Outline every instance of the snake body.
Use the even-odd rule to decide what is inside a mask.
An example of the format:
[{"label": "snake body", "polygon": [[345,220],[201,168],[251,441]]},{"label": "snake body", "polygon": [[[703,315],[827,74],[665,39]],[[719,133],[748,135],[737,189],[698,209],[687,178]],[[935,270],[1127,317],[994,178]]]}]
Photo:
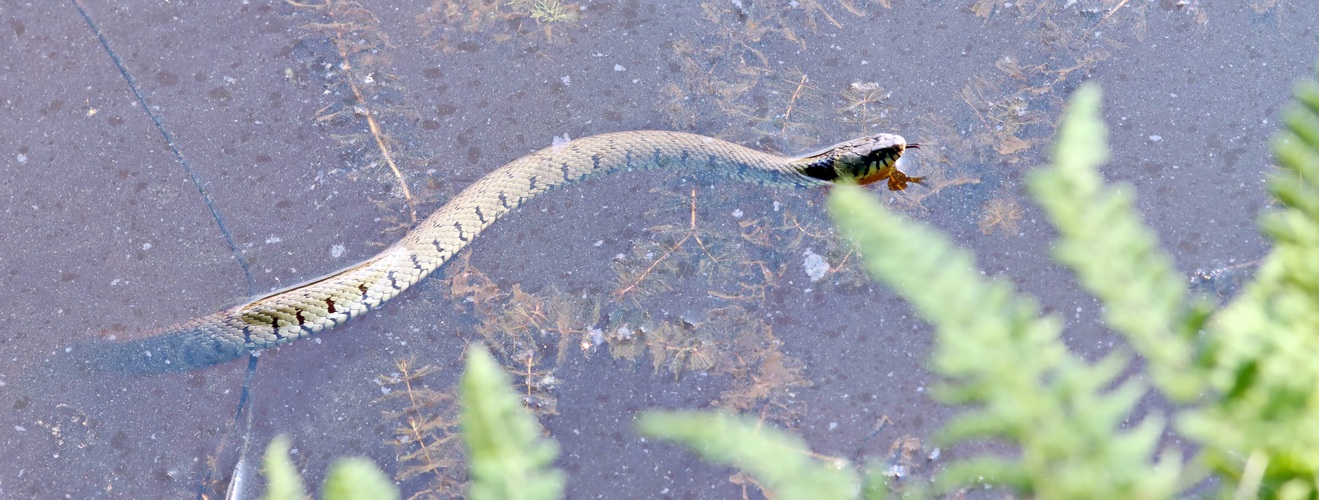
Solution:
[{"label": "snake body", "polygon": [[908,181],[921,182],[898,171],[894,164],[908,146],[902,136],[882,134],[851,140],[811,154],[788,158],[758,151],[713,138],[686,133],[657,131],[636,131],[605,134],[575,140],[538,151],[500,167],[466,188],[407,234],[375,256],[340,271],[272,293],[226,310],[164,328],[138,340],[100,343],[90,349],[89,362],[98,369],[135,374],[147,374],[188,371],[232,360],[255,351],[289,343],[330,329],[377,308],[439,268],[491,224],[539,194],[563,185],[619,171],[673,168],[711,172],[763,186],[803,188],[838,182],[868,183],[887,179],[890,189],[903,189]]}]

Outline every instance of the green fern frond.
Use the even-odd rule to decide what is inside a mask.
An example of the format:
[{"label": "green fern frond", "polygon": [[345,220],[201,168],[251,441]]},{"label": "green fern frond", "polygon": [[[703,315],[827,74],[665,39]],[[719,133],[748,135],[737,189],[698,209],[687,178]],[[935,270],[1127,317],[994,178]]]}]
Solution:
[{"label": "green fern frond", "polygon": [[264,457],[264,473],[267,482],[266,491],[262,498],[264,500],[302,500],[306,498],[305,487],[303,480],[288,455],[290,447],[289,440],[286,436],[278,436],[267,445]]},{"label": "green fern frond", "polygon": [[461,383],[462,412],[461,425],[469,456],[469,473],[471,480],[467,498],[527,500],[559,498],[566,480],[562,472],[548,467],[557,453],[557,445],[554,441],[541,439],[540,427],[532,416],[526,412],[520,399],[510,388],[509,376],[502,370],[483,345],[475,344],[467,352],[467,363]]},{"label": "green fern frond", "polygon": [[[396,500],[400,497],[398,488],[376,465],[366,458],[354,457],[337,459],[326,476],[323,491],[323,500]],[[282,435],[277,437],[267,446],[264,456],[264,472],[267,484],[262,500],[307,500],[304,482],[289,457],[290,439]]]},{"label": "green fern frond", "polygon": [[1203,456],[1241,496],[1314,498],[1319,480],[1319,83],[1305,80],[1295,88],[1296,102],[1283,114],[1287,129],[1273,138],[1272,149],[1282,170],[1269,181],[1269,189],[1285,207],[1262,217],[1263,230],[1275,243],[1252,284],[1211,322],[1203,364],[1210,374],[1209,382],[1219,397],[1211,406],[1190,413],[1180,420],[1182,430],[1204,443]]},{"label": "green fern frond", "polygon": [[943,402],[973,406],[950,423],[941,438],[955,441],[976,438],[1008,439],[1020,445],[1019,459],[985,457],[951,466],[940,479],[945,486],[983,481],[1008,485],[1027,495],[1043,498],[1166,498],[1174,494],[1180,473],[1180,460],[1170,456],[1153,466],[1149,465],[1165,426],[1160,417],[1150,416],[1133,431],[1120,432],[1135,402],[1147,391],[1141,383],[1128,380],[1116,390],[1108,390],[1128,363],[1128,355],[1115,354],[1093,366],[1070,353],[1059,339],[1060,321],[1055,317],[1041,317],[1035,300],[1017,294],[1005,280],[986,278],[975,266],[973,257],[927,226],[890,213],[860,188],[842,185],[830,198],[830,210],[838,226],[862,251],[871,274],[909,301],[918,314],[935,325],[939,337],[934,355],[935,370],[951,379],[935,391]]},{"label": "green fern frond", "polygon": [[[800,437],[754,420],[716,412],[647,412],[638,417],[637,428],[643,435],[684,444],[711,462],[735,466],[753,476],[778,498],[810,500],[847,499],[855,498],[859,490],[859,481],[846,463],[825,463],[809,457],[809,448]],[[882,488],[869,488],[873,494],[882,494]]]},{"label": "green fern frond", "polygon": [[1074,270],[1082,286],[1103,301],[1106,324],[1125,335],[1133,347],[1147,359],[1154,381],[1164,394],[1177,401],[1191,401],[1203,391],[1202,375],[1192,370],[1193,346],[1191,341],[1208,309],[1208,304],[1187,305],[1187,282],[1175,270],[1171,258],[1159,249],[1157,237],[1140,219],[1132,205],[1134,187],[1127,185],[1106,186],[1097,168],[1108,160],[1107,130],[1099,114],[1100,91],[1094,85],[1088,85],[1075,92],[1058,133],[1053,166],[1033,173],[1030,178],[1031,192],[1046,211],[1061,237],[1054,250],[1055,259]]},{"label": "green fern frond", "polygon": [[355,457],[336,460],[327,475],[323,489],[323,500],[390,500],[399,498],[399,489],[375,464],[366,458]]},{"label": "green fern frond", "polygon": [[[1067,350],[1059,339],[1060,321],[1055,317],[1041,317],[1034,299],[1017,294],[1006,281],[989,279],[975,269],[973,257],[923,225],[890,214],[856,187],[836,189],[829,205],[842,232],[856,241],[872,274],[910,302],[918,314],[935,325],[939,338],[934,356],[935,370],[952,379],[935,392],[946,403],[969,405],[973,408],[950,421],[941,436],[944,440],[1005,439],[1020,445],[1019,459],[982,457],[952,465],[941,478],[944,484],[962,484],[982,480],[1008,485],[1023,493],[1044,498],[1167,498],[1176,493],[1183,476],[1180,459],[1170,454],[1151,466],[1166,425],[1163,417],[1153,413],[1131,430],[1121,431],[1137,402],[1149,391],[1143,384],[1130,378],[1111,390],[1131,360],[1121,350],[1091,366]],[[1055,166],[1035,175],[1033,189],[1060,228],[1059,260],[1075,269],[1084,285],[1106,303],[1108,322],[1126,335],[1155,369],[1158,386],[1183,401],[1199,395],[1202,384],[1193,371],[1193,334],[1205,312],[1204,306],[1187,306],[1185,287],[1153,236],[1130,207],[1130,189],[1105,187],[1095,167],[1109,158],[1096,87],[1078,90],[1060,129]]]}]

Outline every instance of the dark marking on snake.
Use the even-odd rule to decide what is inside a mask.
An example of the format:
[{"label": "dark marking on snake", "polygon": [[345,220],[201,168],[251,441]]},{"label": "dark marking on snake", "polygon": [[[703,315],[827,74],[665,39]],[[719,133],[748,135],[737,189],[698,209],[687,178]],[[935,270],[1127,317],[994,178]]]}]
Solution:
[{"label": "dark marking on snake", "polygon": [[560,165],[562,173],[564,182],[570,182],[570,169],[568,164],[569,163],[565,162]]},{"label": "dark marking on snake", "polygon": [[327,298],[323,301],[326,303],[328,313],[336,313],[335,302],[333,298]]},{"label": "dark marking on snake", "polygon": [[539,177],[534,175],[529,177],[528,182],[529,182],[528,189],[531,192],[535,192],[537,188],[536,189],[536,185]]},{"label": "dark marking on snake", "polygon": [[837,179],[838,175],[835,169],[831,166],[817,163],[799,169],[799,172],[809,177],[826,181],[833,181]]},{"label": "dark marking on snake", "polygon": [[359,283],[357,287],[363,296],[365,296],[368,290],[368,288],[367,284],[363,283]]},{"label": "dark marking on snake", "polygon": [[480,207],[474,207],[474,211],[480,221],[484,225],[488,223]]},{"label": "dark marking on snake", "polygon": [[461,222],[454,222],[454,226],[458,231],[458,238],[462,241],[467,243],[468,239],[464,234],[464,230],[463,230]]}]

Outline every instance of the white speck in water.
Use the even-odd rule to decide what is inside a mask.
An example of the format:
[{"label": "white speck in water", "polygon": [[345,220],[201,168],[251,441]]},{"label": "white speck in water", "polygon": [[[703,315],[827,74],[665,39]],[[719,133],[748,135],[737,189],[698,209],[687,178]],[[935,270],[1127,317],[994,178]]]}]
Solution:
[{"label": "white speck in water", "polygon": [[21,164],[26,162],[27,158],[25,154],[18,154],[17,157],[17,162]]},{"label": "white speck in water", "polygon": [[815,253],[808,248],[804,253],[805,257],[803,267],[810,278],[812,282],[818,282],[831,270],[831,266],[827,263],[823,257]]},{"label": "white speck in water", "polygon": [[21,432],[26,432],[26,428],[23,426],[19,425],[15,425],[14,427],[16,431]]},{"label": "white speck in water", "polygon": [[346,247],[342,244],[336,244],[331,247],[330,251],[331,257],[336,259],[342,257],[346,252]]},{"label": "white speck in water", "polygon": [[744,215],[743,211],[739,209],[735,209],[732,213],[732,215],[736,218],[740,218]]},{"label": "white speck in water", "polygon": [[778,211],[780,210],[780,204],[778,201],[774,201],[773,204],[773,210],[777,212]]},{"label": "white speck in water", "polygon": [[626,68],[620,64],[616,64],[614,67],[614,71],[621,72],[626,70]]},{"label": "white speck in water", "polygon": [[598,247],[602,246],[604,242],[603,240],[599,240],[593,244],[593,246]]},{"label": "white speck in water", "polygon": [[883,474],[888,477],[899,478],[904,476],[907,470],[902,465],[894,464],[887,469]]},{"label": "white speck in water", "polygon": [[264,242],[267,244],[271,244],[278,243],[282,241],[282,239],[276,236],[271,236]]},{"label": "white speck in water", "polygon": [[569,86],[571,81],[569,76],[563,76],[562,78],[561,76],[561,81],[565,86]]},{"label": "white speck in water", "polygon": [[1150,141],[1158,142],[1162,140],[1163,138],[1159,135],[1153,135],[1149,136]]},{"label": "white speck in water", "polygon": [[120,282],[121,280],[117,278],[111,281],[110,286],[117,286]]},{"label": "white speck in water", "polygon": [[828,426],[829,431],[835,430],[838,426],[837,422],[830,422]]},{"label": "white speck in water", "polygon": [[569,135],[565,133],[563,136],[554,136],[552,142],[552,149],[555,153],[559,151],[564,147],[568,146],[571,141]]},{"label": "white speck in water", "polygon": [[145,243],[142,245],[142,249],[145,250],[149,250],[153,246],[149,243]]}]

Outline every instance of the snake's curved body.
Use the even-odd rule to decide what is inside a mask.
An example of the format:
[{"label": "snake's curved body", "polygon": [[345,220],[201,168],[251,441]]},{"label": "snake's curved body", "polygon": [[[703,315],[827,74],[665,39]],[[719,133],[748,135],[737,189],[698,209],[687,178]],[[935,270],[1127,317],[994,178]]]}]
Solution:
[{"label": "snake's curved body", "polygon": [[607,134],[578,139],[522,157],[477,180],[399,240],[372,258],[338,272],[276,292],[214,314],[164,328],[140,340],[99,344],[91,350],[90,360],[97,368],[137,374],[187,371],[228,361],[261,349],[285,344],[332,328],[379,307],[441,266],[494,222],[541,193],[566,184],[622,170],[673,168],[712,172],[743,181],[774,187],[812,187],[845,180],[864,183],[887,179],[891,189],[903,189],[908,181],[921,181],[904,175],[893,166],[908,145],[902,137],[886,133],[853,140],[813,154],[791,158],[781,157],[704,136],[676,132],[640,131]]}]

